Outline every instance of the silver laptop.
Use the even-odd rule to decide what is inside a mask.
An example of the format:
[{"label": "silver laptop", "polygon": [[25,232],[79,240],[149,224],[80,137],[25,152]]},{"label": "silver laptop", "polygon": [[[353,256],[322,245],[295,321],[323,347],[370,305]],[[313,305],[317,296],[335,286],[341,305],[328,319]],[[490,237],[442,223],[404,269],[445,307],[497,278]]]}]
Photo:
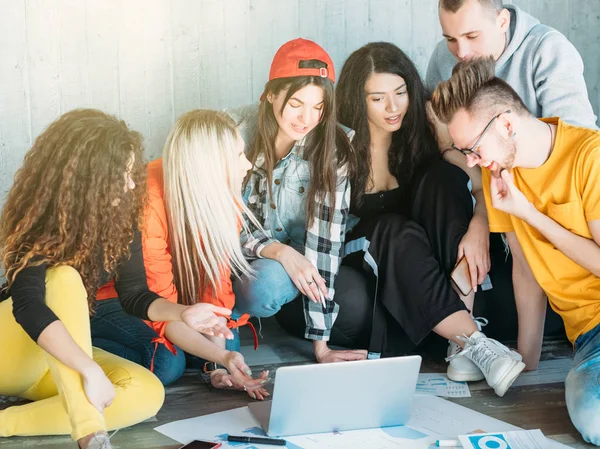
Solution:
[{"label": "silver laptop", "polygon": [[400,357],[337,363],[282,367],[276,371],[272,401],[250,403],[249,408],[269,436],[285,436],[403,425],[408,420],[416,387],[421,361],[421,356]]}]

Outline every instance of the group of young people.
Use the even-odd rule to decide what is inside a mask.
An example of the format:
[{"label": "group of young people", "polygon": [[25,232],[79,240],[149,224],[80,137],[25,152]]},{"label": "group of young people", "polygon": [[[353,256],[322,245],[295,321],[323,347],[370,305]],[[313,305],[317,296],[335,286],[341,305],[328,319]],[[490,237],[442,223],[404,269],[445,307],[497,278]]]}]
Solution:
[{"label": "group of young people", "polygon": [[[445,39],[434,49],[425,85],[412,61],[394,43],[370,43],[350,54],[337,78],[331,58],[318,44],[301,38],[287,42],[276,52],[260,103],[224,111],[192,110],[179,118],[170,132],[161,158],[144,165],[142,137],[119,119],[92,109],[70,111],[51,124],[33,143],[7,197],[0,220],[0,250],[7,281],[0,304],[0,334],[6,343],[0,350],[0,394],[25,397],[33,402],[0,411],[0,436],[70,434],[83,449],[111,448],[106,431],[134,424],[156,414],[164,401],[164,386],[180,377],[187,363],[201,361],[215,388],[236,388],[259,400],[266,398],[267,371],[254,376],[239,352],[238,327],[251,324],[247,318],[274,316],[288,332],[313,340],[315,358],[322,363],[398,355],[414,349],[431,331],[448,340],[448,377],[457,380],[486,380],[500,397],[524,369],[536,369],[540,356],[547,296],[553,309],[561,315],[575,350],[575,366],[565,382],[570,418],[586,440],[600,446],[600,183],[600,138],[585,87],[581,57],[564,36],[502,0],[440,0],[439,15]],[[513,257],[513,280],[519,320],[518,353],[487,337],[472,314],[475,292],[490,270],[489,232],[504,232]],[[449,275],[463,256],[468,263],[473,291],[465,296],[454,288]],[[332,350],[328,344],[344,346],[347,350]]]}]

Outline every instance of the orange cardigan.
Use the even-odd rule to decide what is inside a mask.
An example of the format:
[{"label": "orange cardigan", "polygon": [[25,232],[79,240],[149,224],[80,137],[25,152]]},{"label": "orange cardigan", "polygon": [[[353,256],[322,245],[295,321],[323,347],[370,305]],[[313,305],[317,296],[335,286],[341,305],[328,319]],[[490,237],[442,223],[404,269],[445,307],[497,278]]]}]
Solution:
[{"label": "orange cardigan", "polygon": [[[144,228],[142,234],[142,241],[145,270],[149,289],[166,299],[174,303],[178,303],[178,294],[174,282],[168,223],[164,199],[164,186],[162,166],[162,159],[158,159],[149,163],[147,167],[147,184],[148,202],[144,218]],[[222,277],[220,290],[217,295],[213,295],[212,288],[203,292],[199,302],[210,303],[231,309],[234,307],[235,301],[229,269]],[[175,348],[165,337],[166,322],[150,322],[145,322],[155,330],[159,337],[152,341],[156,343],[164,343],[171,351],[175,352]],[[118,297],[113,284],[109,283],[99,290],[97,300]],[[233,328],[247,324],[249,315],[244,315],[236,321],[229,320],[228,327]]]}]

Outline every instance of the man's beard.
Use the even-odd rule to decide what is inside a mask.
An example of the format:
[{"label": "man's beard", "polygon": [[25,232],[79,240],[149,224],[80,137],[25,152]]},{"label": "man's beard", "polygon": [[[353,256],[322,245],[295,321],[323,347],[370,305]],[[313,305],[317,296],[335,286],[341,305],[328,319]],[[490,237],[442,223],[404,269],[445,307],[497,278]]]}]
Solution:
[{"label": "man's beard", "polygon": [[517,149],[516,148],[516,142],[511,138],[505,139],[500,136],[497,137],[499,143],[502,148],[506,150],[507,154],[503,161],[496,164],[498,167],[496,170],[492,171],[492,176],[499,177],[502,170],[512,170],[515,161]]},{"label": "man's beard", "polygon": [[502,164],[503,168],[508,170],[512,170],[515,161],[517,149],[516,148],[516,142],[512,139],[503,139],[504,147],[508,153],[504,160]]}]

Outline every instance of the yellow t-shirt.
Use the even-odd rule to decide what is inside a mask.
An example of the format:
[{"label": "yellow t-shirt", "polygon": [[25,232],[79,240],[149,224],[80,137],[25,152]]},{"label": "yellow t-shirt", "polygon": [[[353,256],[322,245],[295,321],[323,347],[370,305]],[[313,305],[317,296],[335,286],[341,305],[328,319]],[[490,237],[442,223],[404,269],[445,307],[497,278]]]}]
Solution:
[{"label": "yellow t-shirt", "polygon": [[[555,118],[543,120],[558,125],[554,147],[548,160],[540,167],[534,169],[516,168],[512,171],[515,185],[537,209],[567,229],[580,236],[591,239],[588,222],[600,219],[600,131],[573,126]],[[551,306],[563,319],[569,340],[574,343],[578,336],[591,330],[600,323],[600,278],[596,276],[570,259],[553,246],[541,233],[520,219],[493,208],[490,196],[490,171],[483,168],[482,173],[485,198],[491,232],[515,232],[524,254],[535,277],[547,295]]]}]

